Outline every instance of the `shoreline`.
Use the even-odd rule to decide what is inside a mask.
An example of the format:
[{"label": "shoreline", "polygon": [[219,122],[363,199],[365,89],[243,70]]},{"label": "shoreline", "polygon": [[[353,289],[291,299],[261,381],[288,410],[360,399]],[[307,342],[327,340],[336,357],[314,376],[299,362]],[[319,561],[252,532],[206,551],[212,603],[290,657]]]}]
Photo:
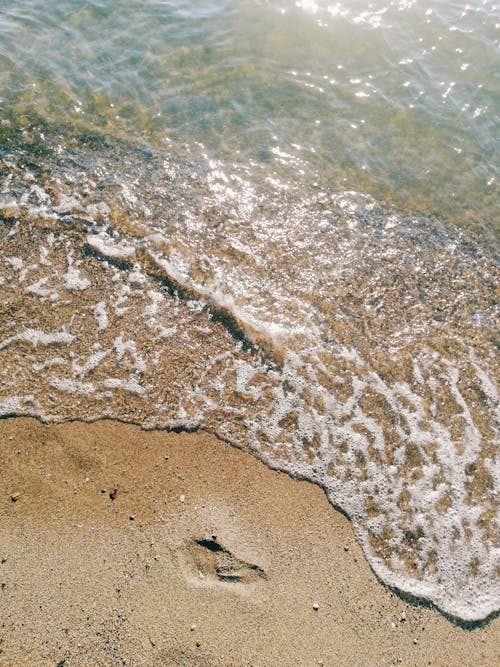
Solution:
[{"label": "shoreline", "polygon": [[253,456],[204,432],[149,431],[114,420],[45,424],[34,418],[10,417],[0,420],[0,465],[2,469],[0,516],[0,593],[3,611],[0,632],[0,666],[23,665],[188,665],[249,667],[361,665],[495,665],[500,659],[500,618],[471,625],[453,622],[427,603],[408,602],[379,582],[370,568],[347,518],[331,506],[321,488],[272,469]]}]

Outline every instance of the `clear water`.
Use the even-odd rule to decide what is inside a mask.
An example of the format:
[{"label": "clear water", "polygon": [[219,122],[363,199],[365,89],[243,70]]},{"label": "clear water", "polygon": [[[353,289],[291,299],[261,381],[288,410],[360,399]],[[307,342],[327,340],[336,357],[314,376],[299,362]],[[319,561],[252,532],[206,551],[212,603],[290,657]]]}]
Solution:
[{"label": "clear water", "polygon": [[329,2],[270,0],[44,2],[0,0],[0,285],[1,413],[38,415],[46,420],[116,418],[152,427],[205,428],[282,469],[321,484],[332,503],[348,513],[373,569],[388,584],[432,601],[445,612],[469,621],[484,618],[499,608],[498,455],[497,339],[499,119],[499,5],[494,2]]}]

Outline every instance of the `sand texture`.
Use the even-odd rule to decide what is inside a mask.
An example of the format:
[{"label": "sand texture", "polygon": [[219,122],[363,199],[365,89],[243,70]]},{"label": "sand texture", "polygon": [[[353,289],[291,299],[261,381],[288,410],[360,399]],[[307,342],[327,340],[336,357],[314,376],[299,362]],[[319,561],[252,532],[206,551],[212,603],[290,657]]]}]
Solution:
[{"label": "sand texture", "polygon": [[417,665],[476,667],[500,665],[500,618],[478,627],[460,627],[427,606],[409,603],[380,584],[368,566],[347,519],[331,507],[321,489],[269,469],[254,458],[204,433],[145,432],[137,427],[110,421],[45,426],[36,420],[12,418],[0,422],[0,666],[133,666],[273,667]]}]

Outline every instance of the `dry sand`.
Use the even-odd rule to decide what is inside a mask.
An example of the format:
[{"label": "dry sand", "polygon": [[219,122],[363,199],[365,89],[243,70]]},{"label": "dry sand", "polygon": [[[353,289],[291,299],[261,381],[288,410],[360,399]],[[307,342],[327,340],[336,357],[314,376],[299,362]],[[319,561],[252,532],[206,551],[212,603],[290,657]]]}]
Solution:
[{"label": "dry sand", "polygon": [[406,602],[378,582],[366,562],[348,521],[330,506],[320,488],[267,469],[261,462],[205,433],[145,432],[136,427],[107,421],[46,426],[32,419],[0,420],[0,666],[200,666],[269,667],[419,665],[474,667],[500,665],[500,618],[477,628],[464,628],[450,622],[434,609]]}]

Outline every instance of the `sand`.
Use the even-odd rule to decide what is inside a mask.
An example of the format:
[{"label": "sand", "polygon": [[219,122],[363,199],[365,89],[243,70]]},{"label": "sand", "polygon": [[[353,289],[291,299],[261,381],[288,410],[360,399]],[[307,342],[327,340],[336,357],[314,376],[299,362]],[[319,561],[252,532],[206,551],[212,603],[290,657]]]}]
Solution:
[{"label": "sand", "polygon": [[34,419],[12,418],[0,420],[0,666],[137,666],[270,667],[416,665],[476,667],[500,664],[500,618],[472,627],[459,626],[424,604],[409,603],[382,585],[370,570],[347,519],[330,506],[321,488],[268,469],[261,462],[206,433],[145,432],[135,426],[109,421],[44,425]]}]

